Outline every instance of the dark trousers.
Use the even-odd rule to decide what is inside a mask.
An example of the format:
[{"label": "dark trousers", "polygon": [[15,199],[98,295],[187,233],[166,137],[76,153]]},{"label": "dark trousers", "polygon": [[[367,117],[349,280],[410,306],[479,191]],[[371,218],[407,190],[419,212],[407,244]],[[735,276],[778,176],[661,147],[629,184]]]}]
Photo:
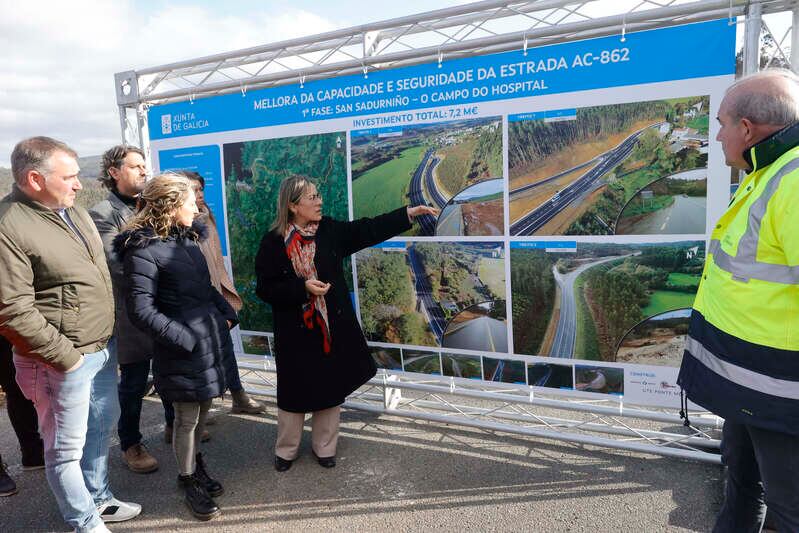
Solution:
[{"label": "dark trousers", "polygon": [[243,390],[243,386],[240,379],[239,372],[235,355],[232,351],[225,353],[223,364],[225,372],[226,383],[227,389],[233,392],[237,392]]},{"label": "dark trousers", "polygon": [[741,532],[760,533],[766,512],[767,505],[780,532],[799,532],[799,436],[759,429],[754,426],[725,421],[721,446],[723,463],[728,467],[728,475],[725,499],[714,529],[714,533]]},{"label": "dark trousers", "polygon": [[[120,364],[120,381],[118,387],[119,401],[121,413],[118,424],[118,433],[120,441],[120,446],[123,451],[141,442],[142,438],[140,431],[140,422],[142,406],[142,401],[146,391],[150,369],[150,359],[133,363]],[[174,418],[174,411],[171,404],[163,401],[166,423],[171,425]]]},{"label": "dark trousers", "polygon": [[12,356],[12,346],[4,337],[0,337],[0,384],[6,396],[8,415],[19,442],[22,455],[23,465],[41,456],[43,448],[43,443],[38,431],[38,423],[37,414],[33,403],[24,396],[16,382],[15,375],[16,374]]}]

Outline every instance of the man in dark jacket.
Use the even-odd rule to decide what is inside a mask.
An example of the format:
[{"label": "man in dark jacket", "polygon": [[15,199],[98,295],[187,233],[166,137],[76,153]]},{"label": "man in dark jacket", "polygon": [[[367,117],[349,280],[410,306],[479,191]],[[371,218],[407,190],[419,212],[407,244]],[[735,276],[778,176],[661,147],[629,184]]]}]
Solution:
[{"label": "man in dark jacket", "polygon": [[16,379],[24,395],[34,402],[43,439],[46,476],[65,521],[75,532],[107,531],[103,522],[128,520],[140,514],[141,506],[117,500],[110,491],[108,475],[108,450],[111,434],[119,414],[116,377],[116,360],[106,347],[113,330],[113,297],[110,278],[99,234],[87,212],[73,205],[77,193],[81,188],[76,153],[63,143],[47,137],[35,137],[19,142],[10,156],[15,183],[10,194],[0,202],[0,318],[0,333],[13,343]]},{"label": "man in dark jacket", "polygon": [[[103,155],[100,181],[109,191],[107,198],[91,207],[90,214],[102,239],[114,290],[115,318],[114,339],[108,348],[115,351],[120,368],[120,379],[118,387],[120,410],[118,430],[123,461],[131,471],[139,473],[153,472],[158,469],[158,463],[143,444],[140,429],[142,402],[147,387],[152,351],[152,342],[149,336],[141,332],[130,322],[122,294],[125,281],[123,276],[122,267],[112,248],[112,241],[135,212],[137,197],[144,187],[147,174],[143,152],[135,147],[119,145],[107,150]],[[171,410],[171,404],[164,407]]]}]

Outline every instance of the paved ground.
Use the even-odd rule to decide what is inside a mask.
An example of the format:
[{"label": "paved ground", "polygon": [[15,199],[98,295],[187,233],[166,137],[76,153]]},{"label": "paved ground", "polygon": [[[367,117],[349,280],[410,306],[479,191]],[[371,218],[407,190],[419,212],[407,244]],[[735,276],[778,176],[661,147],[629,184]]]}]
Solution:
[{"label": "paved ground", "polygon": [[[212,429],[213,440],[204,446],[211,472],[223,481],[227,493],[218,499],[224,515],[208,523],[195,522],[180,500],[175,483],[175,469],[170,447],[163,443],[160,404],[149,399],[145,403],[143,426],[151,450],[162,463],[160,471],[142,476],[127,471],[120,461],[118,444],[112,448],[112,485],[119,498],[137,501],[144,506],[144,513],[134,521],[116,525],[111,530],[152,532],[192,530],[219,531],[579,531],[598,532],[709,531],[721,498],[721,468],[704,464],[477,431],[349,411],[344,413],[337,468],[325,471],[310,458],[307,432],[302,456],[288,472],[278,474],[271,466],[276,427],[273,403],[267,416],[222,416]],[[0,499],[0,531],[66,531],[41,471],[22,473],[17,445],[5,412],[0,415],[0,450],[21,490],[16,496]]]}]

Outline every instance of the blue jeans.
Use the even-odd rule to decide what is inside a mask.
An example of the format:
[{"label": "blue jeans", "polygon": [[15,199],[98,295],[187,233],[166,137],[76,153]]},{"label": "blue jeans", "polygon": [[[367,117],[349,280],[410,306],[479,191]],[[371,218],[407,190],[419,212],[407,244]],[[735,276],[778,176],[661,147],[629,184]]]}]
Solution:
[{"label": "blue jeans", "polygon": [[64,519],[70,527],[80,532],[86,531],[102,523],[96,508],[113,497],[109,487],[108,468],[108,450],[111,435],[119,416],[116,357],[104,349],[98,352],[85,354],[83,364],[76,370],[66,373],[54,369],[48,365],[15,354],[16,380],[25,396],[35,404],[44,445],[45,469],[47,479]]},{"label": "blue jeans", "polygon": [[721,449],[723,462],[728,468],[725,501],[714,528],[714,533],[740,532],[760,533],[768,506],[780,531],[799,531],[799,443],[799,436],[765,430],[749,425],[728,421],[724,425]]}]

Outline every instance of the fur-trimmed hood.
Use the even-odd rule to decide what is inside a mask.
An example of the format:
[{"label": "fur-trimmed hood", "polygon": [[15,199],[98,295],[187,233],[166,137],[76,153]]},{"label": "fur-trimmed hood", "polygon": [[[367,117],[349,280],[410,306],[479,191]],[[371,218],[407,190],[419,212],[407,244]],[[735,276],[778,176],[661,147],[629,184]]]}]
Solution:
[{"label": "fur-trimmed hood", "polygon": [[[138,229],[121,231],[113,240],[113,247],[114,253],[121,257],[128,249],[138,249],[145,248],[156,242],[160,242],[164,240],[160,238],[152,228],[148,227]],[[172,228],[169,238],[182,239],[191,239],[197,241],[203,241],[207,239],[208,235],[208,230],[205,224],[195,220],[191,227],[177,226]]]}]

